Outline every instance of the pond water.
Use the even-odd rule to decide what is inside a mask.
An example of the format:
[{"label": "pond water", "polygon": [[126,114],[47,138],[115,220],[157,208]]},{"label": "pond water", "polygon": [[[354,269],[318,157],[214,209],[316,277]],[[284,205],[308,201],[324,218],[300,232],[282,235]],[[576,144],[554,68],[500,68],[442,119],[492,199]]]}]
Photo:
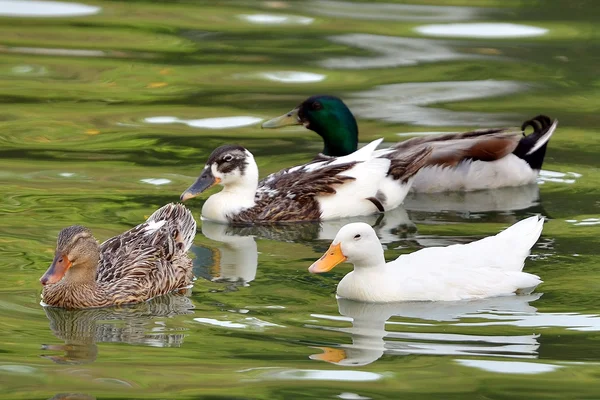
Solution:
[{"label": "pond water", "polygon": [[[600,2],[589,0],[415,0],[411,2],[285,1],[91,1],[83,3],[1,0],[0,5],[0,329],[0,399],[427,399],[598,398],[600,391],[600,135],[600,77]],[[133,307],[69,312],[41,307],[39,278],[52,260],[57,232],[67,225],[84,224],[102,241],[131,228],[167,202],[176,201],[198,174],[212,149],[224,143],[240,143],[254,152],[262,175],[309,160],[322,147],[319,137],[301,127],[276,131],[259,129],[260,121],[282,114],[312,94],[336,94],[345,99],[358,116],[362,143],[383,136],[388,144],[413,135],[457,131],[492,125],[517,125],[541,112],[559,120],[537,185],[489,192],[410,196],[402,209],[361,219],[374,225],[389,258],[430,246],[464,243],[492,234],[529,215],[541,213],[549,219],[524,268],[545,280],[532,295],[467,302],[370,305],[335,299],[336,284],[351,267],[347,265],[321,277],[308,274],[307,268],[325,249],[344,221],[279,228],[237,228],[200,223],[193,250],[197,282],[187,295],[162,297]],[[198,218],[204,196],[187,204]]]}]

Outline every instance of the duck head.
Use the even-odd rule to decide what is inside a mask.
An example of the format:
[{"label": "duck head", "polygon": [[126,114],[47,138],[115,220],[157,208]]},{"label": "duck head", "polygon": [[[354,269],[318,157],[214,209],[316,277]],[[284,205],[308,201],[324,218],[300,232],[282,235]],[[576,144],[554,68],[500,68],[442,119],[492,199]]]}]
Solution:
[{"label": "duck head", "polygon": [[209,157],[205,166],[195,183],[182,193],[180,200],[184,201],[197,196],[211,187],[218,184],[222,185],[226,189],[230,189],[247,187],[252,190],[256,190],[258,182],[258,170],[253,156],[248,150],[241,146],[237,145],[225,145],[219,147],[213,151]]},{"label": "duck head", "polygon": [[73,280],[79,278],[85,279],[94,278],[96,267],[100,257],[100,253],[98,244],[91,231],[82,226],[74,225],[61,230],[58,236],[57,245],[54,260],[46,272],[40,279],[43,286],[57,283],[67,275],[67,279]]},{"label": "duck head", "polygon": [[372,267],[381,265],[385,263],[382,246],[375,232],[371,226],[361,222],[348,224],[341,228],[329,248],[320,259],[313,263],[309,268],[309,272],[314,273],[321,273],[329,271],[339,264],[346,261],[354,264],[355,268]]},{"label": "duck head", "polygon": [[347,155],[357,150],[358,142],[358,129],[355,117],[341,99],[335,96],[323,95],[311,96],[291,111],[279,117],[270,120],[262,124],[262,128],[278,128],[291,125],[302,125],[315,132],[322,137],[324,144],[323,154],[338,157]]}]

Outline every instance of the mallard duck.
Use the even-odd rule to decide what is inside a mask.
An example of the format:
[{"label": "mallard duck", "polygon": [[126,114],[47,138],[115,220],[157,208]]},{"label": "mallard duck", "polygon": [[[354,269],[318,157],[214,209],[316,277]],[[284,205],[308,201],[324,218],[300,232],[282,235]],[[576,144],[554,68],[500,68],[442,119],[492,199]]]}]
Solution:
[{"label": "mallard duck", "polygon": [[367,223],[352,223],[341,228],[327,252],[308,269],[312,273],[326,272],[346,260],[354,265],[354,270],[345,276],[338,285],[337,294],[341,297],[358,301],[383,303],[401,301],[449,301],[484,298],[517,293],[528,294],[542,282],[538,276],[523,272],[524,261],[543,230],[543,217],[533,216],[517,223],[496,235],[467,244],[458,244],[445,247],[430,247],[400,257],[386,264],[383,249],[374,231]]},{"label": "mallard duck", "polygon": [[252,154],[240,145],[223,145],[212,152],[199,178],[181,196],[182,202],[194,197],[216,184],[220,184],[224,187],[222,191],[209,197],[202,207],[202,218],[223,223],[238,224],[328,220],[361,215],[366,215],[395,208],[401,204],[409,189],[414,175],[426,161],[432,151],[427,147],[403,152],[403,157],[397,157],[393,149],[375,151],[382,139],[378,139],[349,155],[341,157],[331,157],[286,169],[270,175],[259,183],[258,178],[258,168]]},{"label": "mallard duck", "polygon": [[[464,133],[412,138],[394,145],[396,149],[416,147],[428,145],[433,147],[433,153],[427,166],[421,169],[415,177],[412,190],[418,192],[467,191],[524,185],[535,182],[544,160],[547,144],[556,128],[557,122],[542,114],[532,119],[525,121],[520,128],[482,129]],[[303,125],[322,137],[324,144],[323,155],[339,157],[349,154],[356,150],[358,145],[358,127],[354,116],[342,100],[334,96],[323,95],[310,97],[288,113],[263,123],[262,128],[277,128],[290,125]],[[524,130],[529,126],[534,127],[534,133],[525,136]],[[512,140],[498,140],[499,135],[505,139],[510,135]],[[469,146],[464,142],[475,142]]]},{"label": "mallard duck", "polygon": [[99,245],[89,229],[76,225],[62,229],[58,236],[56,252],[53,262],[40,280],[44,286],[42,295],[44,304],[51,306],[74,309],[101,307],[141,302],[189,286],[192,281],[192,261],[186,254],[193,241],[196,230],[196,223],[190,211],[180,204],[168,204],[153,213],[145,222],[122,234],[111,238]]}]

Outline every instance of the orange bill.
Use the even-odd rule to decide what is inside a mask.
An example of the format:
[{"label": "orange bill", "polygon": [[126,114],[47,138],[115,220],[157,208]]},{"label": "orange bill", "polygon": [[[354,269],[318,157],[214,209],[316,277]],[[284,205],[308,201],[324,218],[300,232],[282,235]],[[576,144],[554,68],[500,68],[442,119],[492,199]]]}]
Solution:
[{"label": "orange bill", "polygon": [[320,354],[312,354],[309,358],[313,360],[319,360],[328,362],[336,364],[343,360],[347,358],[345,350],[341,349],[326,347],[316,347],[324,352]]},{"label": "orange bill", "polygon": [[309,268],[309,272],[314,273],[321,273],[329,271],[342,262],[346,261],[347,257],[342,253],[341,247],[341,243],[336,244],[332,244],[327,251],[322,257],[312,264]]},{"label": "orange bill", "polygon": [[55,258],[50,266],[43,276],[39,279],[43,286],[49,284],[54,284],[58,282],[63,278],[67,271],[72,265],[71,261],[63,254],[56,254]]}]

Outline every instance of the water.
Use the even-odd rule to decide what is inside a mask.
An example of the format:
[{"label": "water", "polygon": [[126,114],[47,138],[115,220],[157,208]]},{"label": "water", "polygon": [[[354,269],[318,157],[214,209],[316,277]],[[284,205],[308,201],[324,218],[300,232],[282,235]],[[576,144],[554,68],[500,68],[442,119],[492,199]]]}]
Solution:
[{"label": "water", "polygon": [[[0,1],[0,215],[0,399],[280,399],[597,398],[599,390],[600,274],[599,238],[600,220],[598,110],[599,5],[590,0],[548,0],[543,2],[415,0],[412,4],[276,1],[252,2],[107,2],[84,3]],[[287,111],[311,94],[340,94],[358,115],[363,143],[383,135],[390,144],[409,135],[458,131],[484,125],[514,125],[541,112],[560,119],[538,185],[493,192],[408,197],[404,208],[363,219],[375,226],[390,258],[428,246],[463,243],[489,235],[535,212],[550,218],[525,267],[546,281],[531,295],[471,302],[368,305],[335,299],[335,285],[350,268],[343,266],[324,276],[309,275],[307,269],[346,221],[281,228],[232,228],[211,224],[200,225],[194,244],[196,284],[188,296],[170,296],[132,307],[70,312],[41,308],[39,279],[52,259],[57,231],[70,224],[85,224],[101,241],[136,225],[160,206],[175,199],[195,179],[210,152],[221,143],[237,142],[253,150],[262,175],[310,159],[321,147],[318,137],[300,127],[277,131],[261,131],[259,122]],[[193,199],[189,205],[198,216],[203,199]]]}]

